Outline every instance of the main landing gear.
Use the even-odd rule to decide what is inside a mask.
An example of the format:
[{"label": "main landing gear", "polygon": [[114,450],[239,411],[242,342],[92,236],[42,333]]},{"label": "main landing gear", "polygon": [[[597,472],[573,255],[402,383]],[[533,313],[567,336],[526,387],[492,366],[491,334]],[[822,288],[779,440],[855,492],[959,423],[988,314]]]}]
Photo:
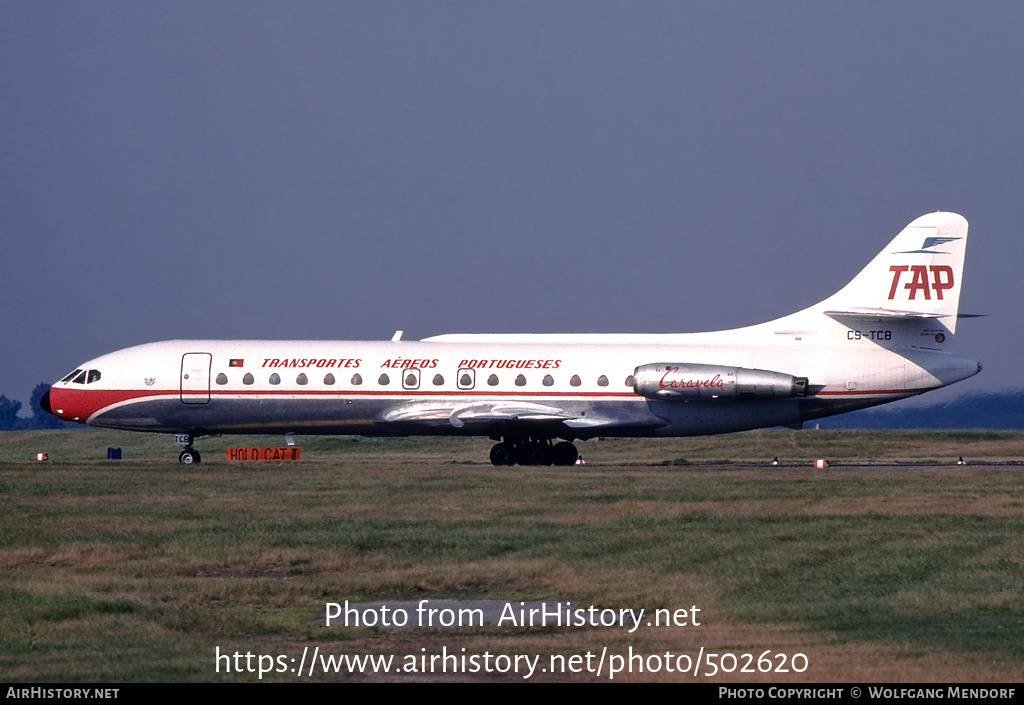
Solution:
[{"label": "main landing gear", "polygon": [[490,459],[493,466],[511,466],[517,463],[521,465],[545,465],[568,466],[574,465],[578,457],[578,451],[575,445],[569,442],[565,441],[552,445],[550,439],[535,439],[511,440],[507,439],[493,446],[490,453]]}]

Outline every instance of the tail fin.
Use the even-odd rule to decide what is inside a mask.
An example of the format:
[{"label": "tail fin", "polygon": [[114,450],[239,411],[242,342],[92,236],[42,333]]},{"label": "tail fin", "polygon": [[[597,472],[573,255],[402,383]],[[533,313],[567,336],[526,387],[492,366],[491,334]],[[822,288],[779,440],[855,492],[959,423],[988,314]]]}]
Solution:
[{"label": "tail fin", "polygon": [[938,319],[951,333],[955,333],[968,228],[967,220],[958,214],[938,212],[922,216],[913,221],[844,288],[815,307],[833,318],[912,319]]}]

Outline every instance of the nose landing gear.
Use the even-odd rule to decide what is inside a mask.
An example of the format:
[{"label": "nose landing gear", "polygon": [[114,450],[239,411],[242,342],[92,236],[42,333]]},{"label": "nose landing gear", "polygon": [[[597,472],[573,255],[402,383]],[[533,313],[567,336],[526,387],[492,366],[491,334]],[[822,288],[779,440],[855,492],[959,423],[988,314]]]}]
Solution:
[{"label": "nose landing gear", "polygon": [[201,454],[192,447],[194,437],[189,433],[177,433],[175,436],[175,444],[185,447],[179,455],[179,462],[184,465],[197,464],[201,462]]},{"label": "nose landing gear", "polygon": [[197,463],[197,464],[201,462],[201,457],[199,452],[189,447],[182,451],[179,456],[179,463],[187,465]]}]

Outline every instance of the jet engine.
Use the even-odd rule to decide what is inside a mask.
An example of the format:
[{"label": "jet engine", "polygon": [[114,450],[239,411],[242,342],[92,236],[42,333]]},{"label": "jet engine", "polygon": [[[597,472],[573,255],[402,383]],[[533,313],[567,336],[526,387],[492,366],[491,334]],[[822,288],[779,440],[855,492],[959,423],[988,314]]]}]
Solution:
[{"label": "jet engine", "polygon": [[650,399],[689,401],[704,401],[717,399],[734,400],[767,400],[806,396],[809,379],[778,372],[748,368],[689,363],[653,363],[637,367],[634,372],[634,392]]}]

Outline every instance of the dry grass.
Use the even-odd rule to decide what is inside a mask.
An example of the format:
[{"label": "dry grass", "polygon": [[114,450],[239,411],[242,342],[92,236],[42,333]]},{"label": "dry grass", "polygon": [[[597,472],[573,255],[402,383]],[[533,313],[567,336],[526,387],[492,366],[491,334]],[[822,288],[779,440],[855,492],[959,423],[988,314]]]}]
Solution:
[{"label": "dry grass", "polygon": [[[1018,464],[1023,434],[908,434],[770,431],[711,439],[623,440],[581,444],[589,465],[571,468],[492,468],[480,462],[489,444],[483,441],[391,441],[313,440],[299,463],[231,464],[204,446],[204,464],[182,469],[164,444],[130,446],[130,439],[68,432],[0,435],[8,459],[45,445],[55,462],[40,465],[29,460],[0,464],[0,507],[6,521],[0,539],[0,671],[7,680],[256,680],[254,675],[216,673],[213,648],[294,655],[318,645],[323,652],[415,654],[442,648],[541,655],[633,650],[646,654],[712,651],[805,653],[811,665],[806,673],[732,674],[711,681],[1017,681],[1024,675],[1024,467]],[[619,628],[386,630],[327,628],[317,623],[327,601],[421,599],[567,600],[604,607],[701,608],[701,627],[642,629],[632,635]],[[437,680],[523,680],[519,675],[448,676]],[[121,445],[130,461],[105,462],[106,445]],[[634,673],[633,680],[693,680],[692,676]],[[824,472],[810,467],[810,459],[843,459]],[[322,679],[374,680],[369,674],[323,674]],[[892,465],[943,456],[942,465]],[[428,680],[424,675],[389,674],[387,680]],[[592,675],[545,676],[537,679],[592,680]],[[764,461],[776,455],[790,466],[771,468]],[[961,454],[973,465],[954,465]],[[227,447],[238,439],[212,439]]]}]

